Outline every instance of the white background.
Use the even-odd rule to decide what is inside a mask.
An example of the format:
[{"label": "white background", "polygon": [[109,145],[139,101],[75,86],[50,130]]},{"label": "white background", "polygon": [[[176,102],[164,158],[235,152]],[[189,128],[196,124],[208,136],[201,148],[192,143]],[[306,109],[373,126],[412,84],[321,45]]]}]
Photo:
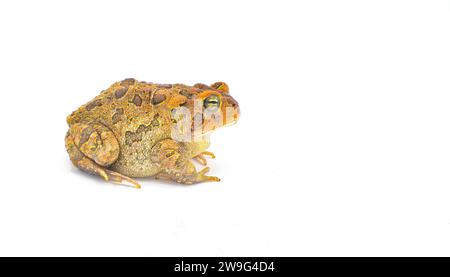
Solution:
[{"label": "white background", "polygon": [[[0,256],[101,256],[379,256],[450,256],[450,14],[449,1],[174,1],[128,1],[3,1],[0,5],[0,78],[1,82],[0,133]],[[240,104],[242,116],[238,124],[213,133],[211,149],[218,157],[211,162],[212,174],[222,178],[222,182],[187,186],[142,179],[143,188],[139,190],[104,182],[73,168],[65,151],[66,116],[114,82],[127,77],[162,83],[187,83],[225,81]]]}]

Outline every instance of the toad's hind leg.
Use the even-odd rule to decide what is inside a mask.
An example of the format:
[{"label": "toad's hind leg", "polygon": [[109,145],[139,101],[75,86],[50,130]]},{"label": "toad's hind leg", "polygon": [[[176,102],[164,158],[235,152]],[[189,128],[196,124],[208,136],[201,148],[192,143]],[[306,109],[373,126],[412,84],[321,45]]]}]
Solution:
[{"label": "toad's hind leg", "polygon": [[109,129],[102,125],[98,124],[74,124],[69,130],[65,138],[66,148],[72,162],[75,166],[84,171],[92,174],[101,176],[106,181],[110,180],[114,182],[121,183],[125,182],[130,184],[137,188],[140,188],[140,184],[128,177],[116,172],[112,171],[106,168],[117,160],[119,153],[119,145],[114,135]]}]

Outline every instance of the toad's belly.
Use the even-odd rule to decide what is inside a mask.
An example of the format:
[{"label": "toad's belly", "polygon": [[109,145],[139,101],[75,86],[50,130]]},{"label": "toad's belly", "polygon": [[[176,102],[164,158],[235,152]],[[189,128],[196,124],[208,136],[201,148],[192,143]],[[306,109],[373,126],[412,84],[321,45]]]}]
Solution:
[{"label": "toad's belly", "polygon": [[151,156],[151,148],[155,142],[152,140],[143,140],[145,141],[134,142],[130,145],[121,145],[121,149],[120,154],[117,160],[114,164],[110,166],[110,169],[130,177],[147,177],[155,175],[161,171],[161,167],[159,163],[152,161]]}]

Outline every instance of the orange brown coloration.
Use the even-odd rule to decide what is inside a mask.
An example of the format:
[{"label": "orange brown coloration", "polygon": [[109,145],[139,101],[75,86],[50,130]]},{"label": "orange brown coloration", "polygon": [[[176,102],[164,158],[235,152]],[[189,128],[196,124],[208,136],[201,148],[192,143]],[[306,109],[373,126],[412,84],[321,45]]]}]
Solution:
[{"label": "orange brown coloration", "polygon": [[[169,85],[140,82],[134,79],[126,79],[114,84],[92,100],[75,111],[67,117],[69,128],[65,140],[68,153],[73,164],[84,171],[100,176],[107,181],[126,182],[136,187],[141,186],[129,177],[150,177],[169,179],[177,182],[189,184],[206,181],[220,181],[217,177],[207,176],[208,166],[198,172],[192,162],[193,159],[206,166],[205,155],[214,158],[214,154],[205,150],[210,146],[208,134],[218,127],[228,125],[237,121],[239,116],[239,104],[230,96],[228,86],[222,82],[218,82],[211,85],[198,84],[191,86],[180,84]],[[186,141],[177,140],[173,135],[173,128],[178,122],[173,116],[173,111],[181,107],[190,114],[192,122],[200,122],[200,131],[194,131],[194,123],[187,126],[189,132],[192,127],[192,140]],[[205,100],[205,107],[216,105],[218,111],[224,114],[232,112],[231,116],[221,118],[219,126],[212,124],[213,120],[207,116],[202,110],[198,111],[198,102],[202,108]]]}]

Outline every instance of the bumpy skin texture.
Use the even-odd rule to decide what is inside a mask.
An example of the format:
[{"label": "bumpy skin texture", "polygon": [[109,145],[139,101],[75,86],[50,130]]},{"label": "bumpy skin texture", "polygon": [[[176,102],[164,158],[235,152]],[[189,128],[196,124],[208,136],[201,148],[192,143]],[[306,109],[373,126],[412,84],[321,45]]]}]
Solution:
[{"label": "bumpy skin texture", "polygon": [[[180,84],[167,85],[139,82],[134,79],[127,79],[115,83],[92,100],[75,111],[67,117],[69,128],[65,140],[68,153],[73,164],[84,171],[101,176],[107,181],[124,182],[141,187],[132,177],[150,177],[169,179],[177,182],[189,184],[206,181],[220,181],[217,177],[204,175],[208,172],[209,167],[197,172],[192,160],[196,160],[203,165],[206,165],[205,155],[214,158],[214,154],[205,150],[209,147],[209,133],[217,129],[210,126],[207,118],[198,112],[195,105],[212,95],[220,98],[220,108],[223,112],[232,110],[235,114],[227,117],[227,121],[224,125],[228,125],[237,121],[239,116],[239,107],[237,102],[230,96],[228,86],[222,82],[218,82],[211,85],[197,84],[193,86],[188,86]],[[192,118],[201,116],[202,132],[192,132],[192,141],[181,141],[174,138],[172,134],[172,126],[178,122],[173,116],[173,110],[179,107],[187,108],[192,114]]]}]

